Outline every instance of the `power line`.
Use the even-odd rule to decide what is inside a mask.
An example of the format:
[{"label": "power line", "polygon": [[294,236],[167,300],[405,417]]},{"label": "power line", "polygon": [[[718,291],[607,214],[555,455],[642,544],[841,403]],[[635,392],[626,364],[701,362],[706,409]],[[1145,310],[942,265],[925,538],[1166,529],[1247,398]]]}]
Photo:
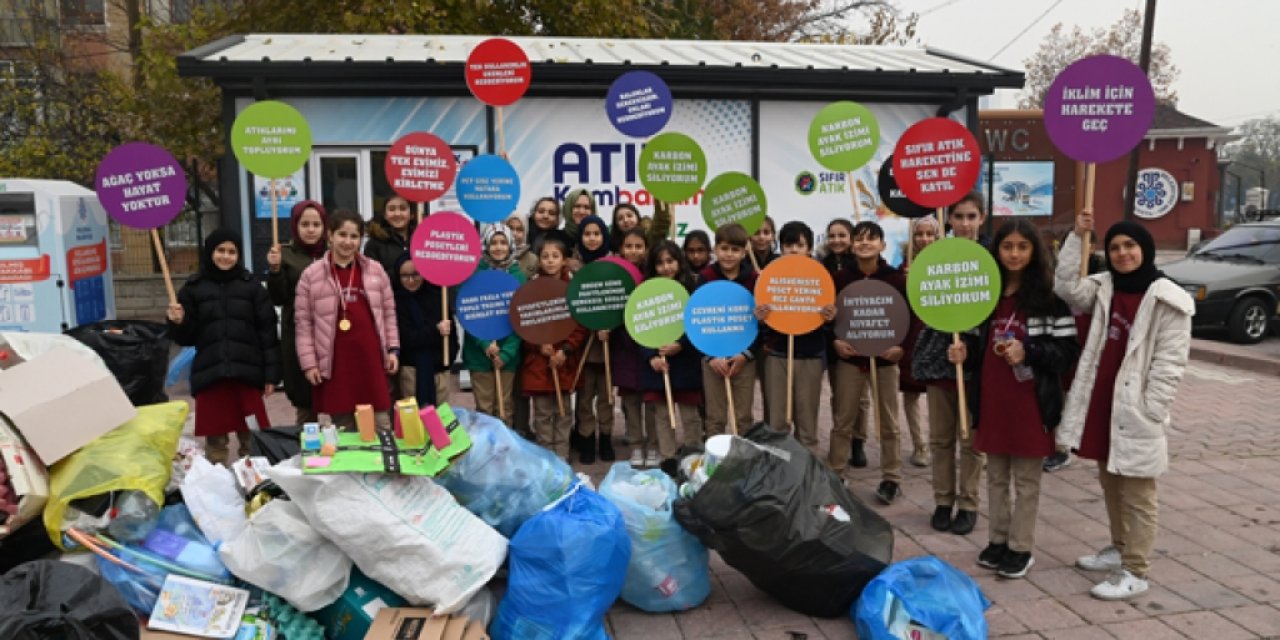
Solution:
[{"label": "power line", "polygon": [[994,54],[990,57],[988,61],[993,61],[1002,53],[1015,43],[1032,28],[1037,24],[1064,0],[1054,0],[1056,1],[1017,34]]},{"label": "power line", "polygon": [[961,0],[947,0],[942,3],[930,8],[923,11],[918,14],[920,17],[924,17],[936,11],[954,4]]}]

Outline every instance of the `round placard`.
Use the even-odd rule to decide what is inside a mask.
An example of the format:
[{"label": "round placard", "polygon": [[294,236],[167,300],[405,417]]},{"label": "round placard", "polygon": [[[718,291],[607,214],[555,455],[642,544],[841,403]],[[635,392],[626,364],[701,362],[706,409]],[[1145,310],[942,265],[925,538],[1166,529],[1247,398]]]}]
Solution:
[{"label": "round placard", "polygon": [[312,144],[312,133],[307,122],[299,111],[284,102],[267,100],[254,103],[242,111],[233,122],[231,134],[232,149],[239,163],[252,174],[268,178],[284,178],[292,175],[305,164],[310,155]]},{"label": "round placard", "polygon": [[772,309],[764,321],[768,326],[784,334],[793,335],[803,335],[823,325],[821,308],[835,303],[835,289],[833,279],[825,267],[811,256],[789,255],[775,259],[761,271],[755,285],[755,297],[757,305],[768,305]]},{"label": "round placard", "polygon": [[935,210],[917,205],[904,195],[898,186],[893,174],[893,157],[891,154],[883,163],[879,170],[877,184],[878,192],[881,202],[894,213],[900,216],[910,218],[918,218],[934,214]]},{"label": "round placard", "polygon": [[670,278],[658,277],[647,280],[633,291],[627,302],[625,310],[625,326],[630,336],[641,346],[654,349],[677,342],[684,333],[684,310],[690,296],[684,286]]},{"label": "round placard", "polygon": [[682,133],[668,132],[656,136],[646,144],[639,157],[639,167],[641,183],[655,198],[664,202],[675,203],[689,199],[701,189],[707,174],[707,162],[703,151],[696,141]]},{"label": "round placard", "polygon": [[473,223],[463,215],[451,212],[437,212],[423,219],[414,232],[409,248],[410,257],[418,271],[428,281],[438,286],[455,286],[467,280],[477,269],[482,249],[482,241]]},{"label": "round placard", "polygon": [[384,163],[386,178],[392,189],[399,195],[412,202],[428,202],[436,199],[448,191],[453,184],[457,169],[457,163],[449,144],[437,136],[424,132],[412,132],[396,140],[388,151]]},{"label": "round placard", "polygon": [[644,277],[638,267],[621,257],[611,255],[599,259],[600,262],[607,262],[615,264],[623,268],[631,277],[634,284],[638,284],[644,281]]},{"label": "round placard", "polygon": [[1058,74],[1044,98],[1044,126],[1053,144],[1067,156],[1077,161],[1099,163],[1111,161],[1129,152],[1143,140],[1153,121],[1155,108],[1155,95],[1149,79],[1142,69],[1127,59],[1111,55],[1095,55],[1074,62]]},{"label": "round placard", "polygon": [[103,207],[110,216],[120,223],[131,228],[148,229],[162,227],[174,219],[181,211],[185,202],[187,185],[185,172],[175,158],[164,148],[147,143],[135,142],[121,145],[109,152],[98,165],[95,177],[96,193]]},{"label": "round placard", "polygon": [[491,38],[482,42],[473,49],[467,59],[465,69],[465,77],[468,88],[477,99],[491,106],[500,107],[513,104],[525,94],[531,82],[531,70],[528,57],[518,44],[503,38]]},{"label": "round placard", "polygon": [[482,340],[501,340],[512,333],[512,328],[509,311],[513,295],[520,285],[516,277],[507,272],[498,270],[484,270],[476,273],[459,287],[455,307],[456,315],[466,333]]},{"label": "round placard", "polygon": [[515,292],[510,305],[510,315],[512,328],[521,339],[537,345],[553,344],[566,339],[580,326],[572,317],[567,302],[568,283],[554,277],[538,277],[524,284]]},{"label": "round placard", "polygon": [[483,155],[468,161],[456,175],[457,197],[464,211],[476,221],[493,223],[503,221],[517,208],[521,187],[519,176],[509,161],[497,155]]},{"label": "round placard", "polygon": [[726,172],[714,178],[707,185],[701,198],[701,209],[704,220],[712,231],[719,229],[722,225],[733,223],[741,224],[748,234],[754,234],[762,225],[767,214],[767,199],[763,188],[751,176],[738,172]]},{"label": "round placard", "polygon": [[975,187],[981,171],[981,153],[977,142],[971,132],[960,123],[948,118],[931,118],[916,123],[906,130],[899,139],[892,156],[894,177],[903,194],[918,205],[933,208],[947,207],[957,202]]},{"label": "round placard", "polygon": [[607,93],[605,106],[608,118],[617,130],[627,136],[643,138],[655,135],[666,125],[672,115],[673,103],[671,92],[665,82],[653,72],[637,70],[622,75],[612,83]]},{"label": "round placard", "polygon": [[946,238],[935,242],[916,255],[908,275],[908,298],[912,308],[925,324],[939,331],[948,332],[961,332],[974,328],[987,319],[998,304],[1001,292],[1000,274],[997,264],[989,251],[976,242],[961,238]]},{"label": "round placard", "polygon": [[865,106],[849,101],[839,101],[828,105],[818,112],[811,122],[808,133],[809,147],[815,159],[824,167],[833,171],[850,172],[862,167],[873,157],[879,145],[880,137],[879,126],[873,114]]},{"label": "round placard", "polygon": [[878,355],[904,341],[910,329],[911,319],[909,307],[902,293],[886,282],[873,279],[864,279],[849,284],[838,294],[836,304],[837,312],[834,324],[834,337],[848,342],[861,354]]},{"label": "round placard", "polygon": [[749,349],[754,342],[758,332],[758,324],[753,312],[755,302],[751,292],[736,282],[720,280],[707,283],[696,289],[689,299],[684,312],[685,329],[692,345],[706,356],[720,358],[731,357]]},{"label": "round placard", "polygon": [[571,314],[577,322],[591,330],[612,330],[623,324],[626,305],[629,296],[636,286],[635,281],[625,268],[615,263],[598,260],[585,266],[574,275],[570,283],[567,296]]}]

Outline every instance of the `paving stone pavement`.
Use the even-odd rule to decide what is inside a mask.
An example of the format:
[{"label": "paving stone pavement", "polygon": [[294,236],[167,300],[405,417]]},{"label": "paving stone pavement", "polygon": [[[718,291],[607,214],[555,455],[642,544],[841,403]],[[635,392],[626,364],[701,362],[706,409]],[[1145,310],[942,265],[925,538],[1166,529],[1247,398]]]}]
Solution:
[{"label": "paving stone pavement", "polygon": [[[928,468],[904,467],[903,495],[893,506],[879,506],[873,494],[878,478],[879,448],[873,441],[867,449],[870,466],[846,475],[852,492],[887,518],[895,527],[895,560],[934,553],[974,577],[993,604],[987,613],[991,637],[1041,639],[1280,638],[1280,445],[1280,377],[1193,361],[1182,381],[1174,408],[1170,440],[1171,470],[1160,481],[1160,531],[1155,543],[1150,592],[1132,602],[1107,603],[1090,598],[1088,588],[1103,577],[1074,569],[1074,558],[1107,544],[1108,530],[1094,463],[1079,462],[1044,477],[1034,565],[1024,580],[1002,580],[973,563],[988,538],[985,511],[969,536],[936,533],[927,524],[933,507]],[[706,604],[679,614],[647,614],[619,601],[607,615],[610,636],[619,640],[734,638],[802,640],[858,638],[849,618],[826,620],[799,615],[778,604],[712,553],[712,592]],[[292,424],[293,413],[282,393],[267,402],[274,424]],[[824,450],[830,424],[829,391],[824,389],[820,426]],[[582,468],[599,481],[607,471],[607,463]],[[459,391],[454,398],[458,406],[471,406],[471,394]],[[623,432],[620,413],[615,420],[615,440],[620,441]],[[911,447],[904,425],[902,441],[904,461]],[[628,447],[618,446],[619,459],[626,459]]]}]

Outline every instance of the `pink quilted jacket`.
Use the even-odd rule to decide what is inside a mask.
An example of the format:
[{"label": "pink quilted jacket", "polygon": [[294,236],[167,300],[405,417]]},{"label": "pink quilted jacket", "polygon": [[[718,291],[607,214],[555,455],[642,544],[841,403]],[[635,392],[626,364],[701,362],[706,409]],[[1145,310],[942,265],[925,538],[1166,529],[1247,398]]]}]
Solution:
[{"label": "pink quilted jacket", "polygon": [[[303,372],[317,367],[325,379],[331,378],[333,364],[332,347],[340,312],[340,287],[333,274],[327,252],[322,259],[313,263],[304,270],[297,285],[295,301],[296,347],[300,366]],[[399,339],[394,298],[388,276],[380,264],[357,253],[363,283],[382,345],[384,367],[388,360],[388,349],[399,349]]]}]

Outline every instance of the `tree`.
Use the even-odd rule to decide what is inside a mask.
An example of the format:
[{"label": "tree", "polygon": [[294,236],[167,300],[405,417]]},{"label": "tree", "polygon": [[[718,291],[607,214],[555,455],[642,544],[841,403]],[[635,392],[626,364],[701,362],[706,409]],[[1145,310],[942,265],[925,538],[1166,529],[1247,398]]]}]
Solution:
[{"label": "tree", "polygon": [[[1137,10],[1127,9],[1119,20],[1108,28],[1095,29],[1088,34],[1077,25],[1068,33],[1062,23],[1056,24],[1032,57],[1023,61],[1026,68],[1026,82],[1019,101],[1019,108],[1042,108],[1044,96],[1059,72],[1075,61],[1091,55],[1108,54],[1124,57],[1135,63],[1139,63],[1143,25],[1143,14]],[[1154,43],[1151,52],[1151,62],[1148,74],[1159,102],[1174,105],[1177,101],[1177,92],[1172,88],[1181,71],[1173,64],[1170,47],[1161,43]]]},{"label": "tree", "polygon": [[1223,147],[1221,157],[1233,164],[1227,170],[1230,177],[1226,180],[1239,180],[1239,193],[1260,185],[1272,191],[1271,201],[1263,208],[1276,208],[1280,197],[1280,117],[1271,116],[1264,118],[1249,120],[1236,129],[1242,138]]}]

